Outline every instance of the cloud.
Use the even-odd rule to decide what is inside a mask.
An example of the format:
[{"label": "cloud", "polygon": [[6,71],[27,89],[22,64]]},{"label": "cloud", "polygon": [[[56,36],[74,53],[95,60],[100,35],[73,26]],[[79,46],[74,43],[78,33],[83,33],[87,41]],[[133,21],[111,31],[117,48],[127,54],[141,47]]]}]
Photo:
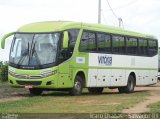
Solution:
[{"label": "cloud", "polygon": [[[118,0],[109,0],[110,3],[114,11],[117,15],[117,16],[122,18],[123,20],[125,29],[127,29],[131,30],[148,34],[152,34],[156,36],[158,36],[158,38],[160,38],[159,36],[158,29],[160,29],[158,25],[159,25],[160,13],[159,15],[160,7],[160,1],[158,0],[131,0],[123,0],[123,2],[118,2]],[[103,5],[104,10],[103,12],[105,19],[105,21],[103,18],[103,23],[105,23],[113,25],[118,25],[118,21],[112,13],[106,3],[105,5]],[[130,4],[131,3],[133,4]]]},{"label": "cloud", "polygon": [[[2,38],[2,34],[4,34],[12,31],[16,31],[22,25],[34,22],[43,21],[59,20],[74,21],[84,22],[97,23],[97,19],[98,0],[0,0],[0,12],[1,16],[0,25],[0,38]],[[159,15],[160,7],[160,0],[122,0],[124,1],[116,0],[109,0],[109,1],[111,5],[118,17],[121,17],[123,20],[125,29],[127,29],[139,32],[150,34],[152,34],[156,36],[160,39],[160,32],[159,34],[160,29],[159,24],[160,26],[160,13]],[[104,24],[118,26],[118,21],[109,9],[110,9],[107,4],[106,0],[102,0],[102,23]],[[3,50],[0,49],[0,54],[2,54],[1,59],[8,59],[6,55],[7,54],[8,56],[10,42],[8,42],[12,40],[8,40],[6,47],[8,47],[7,49]]]}]

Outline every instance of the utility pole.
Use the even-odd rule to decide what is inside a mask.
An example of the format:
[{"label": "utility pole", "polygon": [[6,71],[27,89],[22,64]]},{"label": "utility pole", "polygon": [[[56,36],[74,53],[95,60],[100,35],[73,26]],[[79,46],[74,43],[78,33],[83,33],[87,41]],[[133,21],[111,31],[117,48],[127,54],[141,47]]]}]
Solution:
[{"label": "utility pole", "polygon": [[124,26],[123,27],[123,22],[122,18],[119,17],[118,19],[119,23],[119,27],[123,28]]},{"label": "utility pole", "polygon": [[98,22],[100,25],[101,21],[101,0],[98,0]]}]

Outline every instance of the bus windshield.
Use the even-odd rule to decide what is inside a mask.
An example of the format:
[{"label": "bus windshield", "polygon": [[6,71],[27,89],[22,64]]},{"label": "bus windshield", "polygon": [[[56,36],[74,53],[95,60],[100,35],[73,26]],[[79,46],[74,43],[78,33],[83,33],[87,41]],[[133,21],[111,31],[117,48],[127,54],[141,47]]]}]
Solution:
[{"label": "bus windshield", "polygon": [[9,61],[11,65],[12,64],[20,66],[37,67],[38,67],[49,64],[55,64],[56,60],[57,51],[58,47],[58,42],[60,38],[60,33],[42,33],[36,34],[28,33],[16,33],[11,48]]}]

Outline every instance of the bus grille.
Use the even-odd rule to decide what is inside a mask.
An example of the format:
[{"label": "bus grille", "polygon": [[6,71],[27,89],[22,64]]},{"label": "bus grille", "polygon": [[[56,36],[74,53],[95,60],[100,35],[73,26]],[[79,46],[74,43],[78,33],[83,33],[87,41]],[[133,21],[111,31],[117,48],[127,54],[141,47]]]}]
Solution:
[{"label": "bus grille", "polygon": [[14,74],[14,77],[22,79],[40,79],[44,77],[40,75],[20,75],[16,74],[15,76]]},{"label": "bus grille", "polygon": [[36,85],[41,85],[41,81],[17,81],[19,80],[15,81],[18,83],[16,84],[23,85],[33,85],[38,86]]},{"label": "bus grille", "polygon": [[23,79],[40,79],[48,77],[54,75],[56,72],[57,74],[57,71],[53,71],[51,72],[38,75],[31,75],[21,74],[17,74],[13,72],[9,71],[9,74],[14,77],[16,78]]}]

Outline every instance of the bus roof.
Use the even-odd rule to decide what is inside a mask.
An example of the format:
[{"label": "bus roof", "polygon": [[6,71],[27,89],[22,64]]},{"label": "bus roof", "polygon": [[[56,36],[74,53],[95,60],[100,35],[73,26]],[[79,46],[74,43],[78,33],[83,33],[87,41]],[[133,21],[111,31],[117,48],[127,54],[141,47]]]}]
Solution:
[{"label": "bus roof", "polygon": [[45,22],[40,22],[28,24],[23,26],[19,28],[17,32],[36,32],[40,33],[45,32],[50,32],[61,31],[67,29],[71,29],[75,28],[80,29],[80,28],[88,30],[98,31],[110,33],[124,35],[139,37],[148,38],[156,39],[156,37],[151,35],[145,34],[140,33],[127,30],[122,29],[122,28],[105,25],[99,24],[82,23],[78,22],[62,21],[47,21]]}]

